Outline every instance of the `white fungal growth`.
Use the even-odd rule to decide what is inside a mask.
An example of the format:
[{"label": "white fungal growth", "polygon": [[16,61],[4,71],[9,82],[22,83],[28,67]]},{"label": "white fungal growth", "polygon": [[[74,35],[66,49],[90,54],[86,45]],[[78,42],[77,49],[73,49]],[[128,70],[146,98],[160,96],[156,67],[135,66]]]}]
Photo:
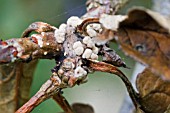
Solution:
[{"label": "white fungal growth", "polygon": [[57,42],[59,43],[63,43],[65,39],[65,37],[61,37],[57,36],[56,39]]},{"label": "white fungal growth", "polygon": [[67,21],[67,25],[69,25],[73,27],[76,27],[82,23],[82,21],[79,17],[75,16],[70,17]]},{"label": "white fungal growth", "polygon": [[101,25],[102,24],[94,24],[96,23],[92,24],[92,28],[95,30],[100,31],[102,30]]},{"label": "white fungal growth", "polygon": [[61,49],[57,48],[56,47],[56,51],[59,51]]},{"label": "white fungal growth", "polygon": [[102,14],[99,21],[100,21],[100,22],[106,29],[110,29],[116,31],[117,31],[117,29],[119,25],[119,23],[127,18],[127,16],[117,15],[112,15]]},{"label": "white fungal growth", "polygon": [[86,31],[90,37],[96,37],[97,36],[97,32],[92,28],[87,26],[87,30]]},{"label": "white fungal growth", "polygon": [[92,39],[88,36],[85,36],[83,40],[83,43],[87,45],[87,47],[92,48],[96,45],[95,44]]},{"label": "white fungal growth", "polygon": [[81,66],[83,64],[82,60],[79,60],[76,64],[77,66]]},{"label": "white fungal growth", "polygon": [[99,38],[100,37],[94,37],[92,40],[98,45],[105,45],[103,44],[107,43],[108,40],[104,40]]},{"label": "white fungal growth", "polygon": [[98,48],[94,46],[92,49],[92,51],[94,54],[98,54],[99,50]]},{"label": "white fungal growth", "polygon": [[73,49],[75,49],[79,47],[83,47],[83,44],[79,41],[75,42],[73,45]]},{"label": "white fungal growth", "polygon": [[33,34],[32,36],[31,34],[31,37],[35,37],[37,40],[39,46],[42,47],[43,47],[43,41],[42,37],[37,34]]},{"label": "white fungal growth", "polygon": [[79,41],[78,41],[73,44],[73,48],[77,56],[78,55],[82,55],[84,51],[84,49],[83,44]]},{"label": "white fungal growth", "polygon": [[74,50],[77,56],[78,55],[82,55],[84,51],[84,48],[80,46],[80,47],[75,48]]},{"label": "white fungal growth", "polygon": [[64,29],[56,29],[54,33],[54,36],[58,44],[59,43],[63,43],[65,39],[65,35],[66,33]]},{"label": "white fungal growth", "polygon": [[91,24],[87,26],[87,30],[86,31],[90,37],[96,37],[98,33],[100,33],[102,30],[101,24],[97,24],[93,23],[95,24]]},{"label": "white fungal growth", "polygon": [[86,49],[83,54],[82,57],[83,58],[89,59],[92,53],[92,50],[90,49]]},{"label": "white fungal growth", "polygon": [[67,56],[67,52],[64,52],[64,56]]},{"label": "white fungal growth", "polygon": [[59,27],[60,30],[64,32],[66,32],[66,27],[68,26],[64,23],[62,23]]},{"label": "white fungal growth", "polygon": [[97,60],[98,59],[98,55],[93,53],[92,53],[90,58],[93,60]]},{"label": "white fungal growth", "polygon": [[95,44],[92,40],[89,40],[87,44],[87,47],[92,48],[96,45]]},{"label": "white fungal growth", "polygon": [[87,71],[85,71],[82,67],[78,66],[75,70],[74,72],[74,76],[78,78],[79,78],[83,77],[87,75]]},{"label": "white fungal growth", "polygon": [[88,36],[85,36],[83,39],[83,43],[86,44],[87,44],[89,40],[90,40],[92,39]]},{"label": "white fungal growth", "polygon": [[47,42],[46,45],[50,45],[51,44]]},{"label": "white fungal growth", "polygon": [[44,52],[44,55],[47,55],[47,52]]}]

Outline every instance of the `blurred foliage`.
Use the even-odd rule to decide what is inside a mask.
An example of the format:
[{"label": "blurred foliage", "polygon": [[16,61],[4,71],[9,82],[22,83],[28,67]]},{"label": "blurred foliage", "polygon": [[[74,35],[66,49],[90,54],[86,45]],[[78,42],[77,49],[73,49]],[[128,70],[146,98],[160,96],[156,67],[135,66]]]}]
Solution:
[{"label": "blurred foliage", "polygon": [[70,17],[72,13],[74,15],[79,15],[83,14],[84,11],[85,13],[85,0],[71,0],[71,3],[70,0],[24,0],[1,0],[0,3],[0,35],[2,39],[4,39],[14,37],[20,37],[21,34],[30,23],[37,21],[41,21],[46,22],[53,25],[58,25],[62,22],[65,22],[69,15]]},{"label": "blurred foliage", "polygon": [[[41,21],[46,22],[52,25],[57,26],[64,22],[71,16],[82,16],[85,12],[85,4],[86,0],[31,0],[0,0],[0,35],[1,39],[6,39],[20,37],[23,31],[33,22],[37,21]],[[120,79],[111,76],[105,77],[103,73],[98,73],[98,72],[91,75],[88,84],[84,85],[70,89],[65,89],[65,95],[69,102],[75,99],[76,102],[75,96],[75,91],[80,98],[93,98],[90,101],[96,100],[93,97],[95,92],[97,100],[101,103],[102,101],[97,96],[101,94],[105,95],[112,90],[112,93],[103,99],[110,102],[110,98],[115,98],[113,103],[118,101],[122,102],[122,98],[125,92],[125,88],[121,89],[125,86],[120,82]],[[38,90],[43,83],[50,77],[51,73],[51,69],[55,66],[55,62],[51,60],[40,60],[34,78],[31,92],[30,96],[34,95]],[[32,113],[55,113],[62,110],[53,100],[49,99],[37,107]],[[130,0],[129,4],[119,12],[122,13],[127,12],[128,8],[134,5],[144,5],[147,7],[151,6],[151,0]],[[124,54],[120,51],[117,46],[112,44],[112,45],[125,61],[129,67],[134,67],[134,60],[122,55]],[[132,70],[126,69],[122,69],[127,75],[131,75]],[[116,110],[117,105],[114,105]],[[88,89],[83,89],[87,87]],[[117,106],[120,107],[120,105]]]}]

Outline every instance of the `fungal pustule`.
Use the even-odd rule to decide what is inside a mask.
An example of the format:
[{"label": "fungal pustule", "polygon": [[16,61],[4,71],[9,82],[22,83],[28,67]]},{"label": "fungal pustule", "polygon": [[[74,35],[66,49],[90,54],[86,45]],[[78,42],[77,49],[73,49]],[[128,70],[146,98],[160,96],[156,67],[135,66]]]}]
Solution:
[{"label": "fungal pustule", "polygon": [[83,44],[79,41],[75,42],[73,45],[73,49],[75,49],[79,47],[83,47]]},{"label": "fungal pustule", "polygon": [[119,23],[127,18],[127,16],[118,15],[114,15],[102,14],[99,21],[100,21],[101,24],[107,29],[114,30],[112,31],[117,31],[119,24]]},{"label": "fungal pustule", "polygon": [[86,31],[90,37],[96,37],[97,36],[97,32],[92,28],[87,26],[87,30]]},{"label": "fungal pustule", "polygon": [[83,43],[86,44],[87,44],[89,40],[90,40],[92,39],[88,36],[85,36],[83,39]]},{"label": "fungal pustule", "polygon": [[77,56],[78,55],[82,55],[84,51],[84,48],[80,46],[81,47],[78,47],[75,49],[74,50]]},{"label": "fungal pustule", "polygon": [[64,23],[62,23],[59,27],[59,29],[63,31],[64,32],[66,32],[66,27],[68,26]]},{"label": "fungal pustule", "polygon": [[97,24],[96,23],[92,24],[92,27],[93,29],[98,31],[101,32],[102,28],[101,29],[101,24]]},{"label": "fungal pustule", "polygon": [[82,21],[79,17],[75,16],[70,17],[67,21],[67,25],[69,25],[73,27],[76,27],[82,23]]},{"label": "fungal pustule", "polygon": [[88,36],[85,36],[83,39],[83,43],[87,45],[87,47],[92,48],[96,45],[95,44],[92,39]]},{"label": "fungal pustule", "polygon": [[59,43],[63,43],[65,39],[65,30],[56,29],[54,33],[54,36],[58,44]]},{"label": "fungal pustule", "polygon": [[95,54],[98,54],[99,50],[99,48],[95,46],[92,48],[92,52]]},{"label": "fungal pustule", "polygon": [[46,51],[45,50],[44,55],[47,55],[48,52]]},{"label": "fungal pustule", "polygon": [[64,56],[67,56],[68,53],[66,52],[64,52]]},{"label": "fungal pustule", "polygon": [[90,58],[93,60],[97,60],[98,59],[98,55],[93,53],[92,53]]},{"label": "fungal pustule", "polygon": [[95,44],[92,40],[89,40],[87,44],[87,47],[92,48],[96,45]]},{"label": "fungal pustule", "polygon": [[75,69],[74,74],[74,76],[78,78],[81,78],[87,75],[87,71],[86,71],[80,66],[79,66]]},{"label": "fungal pustule", "polygon": [[83,58],[89,59],[92,53],[92,50],[90,49],[86,49],[83,54],[82,57]]}]

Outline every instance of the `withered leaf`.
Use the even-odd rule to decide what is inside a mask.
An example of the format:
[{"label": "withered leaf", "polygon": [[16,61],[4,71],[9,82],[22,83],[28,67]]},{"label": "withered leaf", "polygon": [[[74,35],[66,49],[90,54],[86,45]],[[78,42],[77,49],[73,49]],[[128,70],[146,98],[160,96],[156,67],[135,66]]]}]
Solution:
[{"label": "withered leaf", "polygon": [[76,113],[94,113],[94,111],[92,107],[93,106],[91,106],[87,104],[78,103],[74,103],[72,106],[72,107],[75,112]]},{"label": "withered leaf", "polygon": [[145,69],[142,73],[139,74],[136,82],[137,86],[137,88],[141,97],[139,100],[139,102],[141,106],[142,110],[143,110],[147,113],[164,113],[167,109],[169,105],[170,107],[170,82],[162,80],[159,76],[155,76],[149,69]]},{"label": "withered leaf", "polygon": [[29,63],[25,63],[19,62],[15,63],[6,65],[0,65],[0,113],[12,113],[17,109],[24,103],[27,101],[28,101],[29,97],[30,88],[32,81],[33,73],[35,69],[37,62],[38,61],[33,61]]},{"label": "withered leaf", "polygon": [[[115,28],[116,28],[118,38],[116,38],[122,49],[125,53],[133,58],[138,61],[146,65],[147,69],[142,73],[138,75],[137,84],[137,88],[139,91],[139,103],[141,106],[137,112],[138,113],[140,113],[144,111],[146,113],[158,113],[169,112],[168,106],[170,105],[170,81],[169,83],[170,77],[170,47],[169,49],[170,43],[170,20],[165,17],[164,17],[159,14],[149,10],[141,8],[137,8],[132,10],[131,10],[128,14],[124,19],[120,18],[120,21],[115,20],[112,24],[117,25],[118,25],[118,30],[116,26]],[[115,31],[115,29],[106,27],[104,26],[104,22],[100,21],[106,29],[110,29],[114,31]],[[112,20],[114,20],[112,16],[108,16],[106,15],[107,18],[112,18]],[[113,17],[115,17],[114,14]]]},{"label": "withered leaf", "polygon": [[124,52],[138,61],[144,64],[150,68],[152,72],[156,74],[156,75],[160,75],[164,78],[170,80],[170,47],[169,49],[170,43],[170,36],[169,29],[168,25],[170,25],[169,19],[166,18],[156,13],[149,10],[145,10],[140,8],[139,9],[135,9],[130,11],[128,15],[128,18],[121,22],[120,22],[118,30],[118,41],[121,47]]}]

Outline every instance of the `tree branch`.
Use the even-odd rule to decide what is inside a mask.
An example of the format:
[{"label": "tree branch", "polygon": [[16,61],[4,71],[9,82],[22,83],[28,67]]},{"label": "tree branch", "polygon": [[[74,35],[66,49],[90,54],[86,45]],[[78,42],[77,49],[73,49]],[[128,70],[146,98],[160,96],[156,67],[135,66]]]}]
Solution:
[{"label": "tree branch", "polygon": [[53,96],[59,92],[60,90],[60,82],[61,82],[59,78],[58,77],[53,75],[50,79],[45,82],[47,83],[44,83],[38,92],[26,103],[14,113],[28,113],[30,112],[37,106],[45,100]]}]

